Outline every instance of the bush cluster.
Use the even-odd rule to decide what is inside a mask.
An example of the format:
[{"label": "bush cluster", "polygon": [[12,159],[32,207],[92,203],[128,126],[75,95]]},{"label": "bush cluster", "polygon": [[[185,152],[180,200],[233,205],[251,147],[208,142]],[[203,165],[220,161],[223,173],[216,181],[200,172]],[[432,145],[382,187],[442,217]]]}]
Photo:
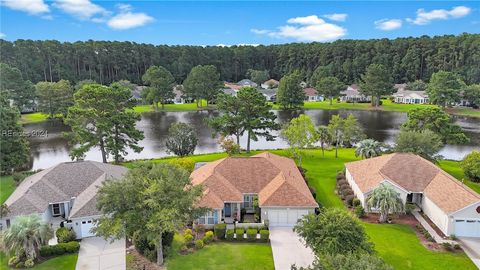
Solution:
[{"label": "bush cluster", "polygon": [[202,249],[204,246],[204,241],[200,239],[199,239],[195,241],[195,248],[198,249]]},{"label": "bush cluster", "polygon": [[245,229],[243,228],[236,228],[235,231],[235,235],[236,235],[235,239],[240,241],[244,239],[244,237]]},{"label": "bush cluster", "polygon": [[80,249],[80,245],[79,242],[73,241],[66,243],[60,243],[56,245],[48,246],[42,246],[40,249],[40,255],[43,257],[55,256],[62,255],[66,253],[76,253]]},{"label": "bush cluster", "polygon": [[419,231],[419,232],[423,234],[425,238],[429,241],[434,242],[434,239],[426,229],[419,224],[417,224],[416,227]]},{"label": "bush cluster", "polygon": [[207,231],[205,234],[204,239],[203,237],[203,242],[206,244],[208,244],[212,242],[213,241],[214,233],[211,231]]},{"label": "bush cluster", "polygon": [[263,242],[268,242],[269,240],[269,230],[260,230],[260,240]]},{"label": "bush cluster", "polygon": [[247,239],[248,241],[252,241],[252,242],[256,240],[257,239],[257,235],[258,231],[255,229],[247,229],[246,233]]},{"label": "bush cluster", "polygon": [[356,216],[359,218],[364,217],[365,215],[365,211],[362,205],[358,205],[354,207],[354,211]]},{"label": "bush cluster", "polygon": [[226,229],[226,224],[224,223],[214,224],[214,229],[215,237],[218,239],[225,239]]},{"label": "bush cluster", "polygon": [[58,243],[67,243],[75,240],[76,239],[76,235],[74,231],[70,229],[64,228],[66,227],[61,227],[56,231],[56,235]]},{"label": "bush cluster", "polygon": [[226,240],[233,241],[235,237],[234,238],[235,230],[231,229],[228,229],[226,232]]}]

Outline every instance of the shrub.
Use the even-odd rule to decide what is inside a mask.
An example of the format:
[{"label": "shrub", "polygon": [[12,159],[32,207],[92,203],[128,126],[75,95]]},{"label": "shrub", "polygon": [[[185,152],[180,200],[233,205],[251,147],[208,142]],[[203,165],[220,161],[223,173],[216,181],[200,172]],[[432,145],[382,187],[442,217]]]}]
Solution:
[{"label": "shrub", "polygon": [[465,176],[469,179],[474,182],[480,182],[480,151],[473,151],[465,157],[461,163],[461,166],[464,172]]},{"label": "shrub", "polygon": [[235,231],[232,229],[228,229],[226,232],[226,239],[230,241],[234,240],[234,235]]},{"label": "shrub", "polygon": [[411,203],[406,203],[405,207],[405,211],[407,214],[411,214],[416,207],[415,204]]},{"label": "shrub", "polygon": [[243,235],[245,232],[244,228],[238,228],[235,230],[236,238],[236,239],[241,241],[244,238]]},{"label": "shrub", "polygon": [[261,241],[268,242],[269,238],[269,231],[267,230],[260,230],[260,237]]},{"label": "shrub", "polygon": [[352,201],[352,206],[355,207],[361,205],[361,201],[357,198],[354,198]]},{"label": "shrub", "polygon": [[250,226],[247,228],[247,232],[248,234],[248,230],[254,230],[258,232],[259,228],[258,226]]},{"label": "shrub", "polygon": [[452,250],[452,245],[448,242],[443,242],[442,245],[445,250],[450,251]]},{"label": "shrub", "polygon": [[184,236],[188,234],[192,235],[193,234],[191,229],[185,229],[184,232]]},{"label": "shrub", "polygon": [[461,248],[462,247],[458,244],[454,244],[453,247],[455,250],[460,250]]},{"label": "shrub", "polygon": [[15,268],[24,268],[25,264],[24,266],[24,262],[18,262],[15,266]]},{"label": "shrub", "polygon": [[189,234],[185,234],[184,236],[185,242],[188,246],[191,246],[193,243],[194,238],[193,235]]},{"label": "shrub", "polygon": [[25,261],[24,266],[27,268],[32,268],[34,265],[34,261],[31,259],[29,259]]},{"label": "shrub", "polygon": [[344,179],[345,179],[345,174],[341,171],[337,173],[336,178],[337,180]]},{"label": "shrub", "polygon": [[457,240],[457,238],[454,234],[450,235],[449,239],[450,238],[452,240]]},{"label": "shrub", "polygon": [[255,229],[248,229],[246,232],[248,242],[249,241],[255,241],[257,237],[257,230]]},{"label": "shrub", "polygon": [[145,251],[144,249],[144,253],[143,256],[148,259],[148,260],[152,262],[156,261],[157,256],[155,255],[157,254],[156,251],[148,249],[146,249]]},{"label": "shrub", "polygon": [[205,234],[204,238],[203,239],[204,243],[207,244],[211,243],[213,240],[214,233],[211,231],[207,231]]},{"label": "shrub", "polygon": [[198,249],[202,249],[204,246],[204,244],[203,240],[199,240],[201,239],[195,241],[195,248]]},{"label": "shrub", "polygon": [[76,235],[74,231],[66,228],[65,227],[61,227],[56,231],[56,235],[58,243],[66,243],[72,241],[73,241],[76,239]]},{"label": "shrub", "polygon": [[360,218],[363,217],[364,217],[365,213],[365,211],[363,207],[364,206],[359,205],[354,208],[355,214],[356,216]]},{"label": "shrub", "polygon": [[67,243],[61,243],[58,245],[62,245],[64,250],[65,250],[65,253],[74,253],[79,251],[80,247],[80,246],[79,242],[73,241],[71,241]]},{"label": "shrub", "polygon": [[351,196],[349,195],[353,196],[354,194],[352,189],[344,189],[342,192],[344,196]]},{"label": "shrub", "polygon": [[8,265],[10,266],[14,266],[19,262],[19,258],[16,256],[12,256],[8,261]]},{"label": "shrub", "polygon": [[226,224],[224,223],[219,223],[221,224],[216,224],[214,225],[214,229],[215,235],[217,239],[225,239],[226,229]]},{"label": "shrub", "polygon": [[184,158],[177,158],[172,160],[171,163],[183,168],[189,172],[191,172],[194,170],[195,162],[192,158],[186,157],[182,157]]},{"label": "shrub", "polygon": [[351,187],[347,184],[342,184],[340,185],[339,186],[339,190],[342,191],[350,188]]},{"label": "shrub", "polygon": [[337,186],[344,185],[348,185],[348,183],[345,179],[341,179],[337,181]]},{"label": "shrub", "polygon": [[353,199],[355,198],[354,195],[348,195],[346,196],[345,197],[345,202],[346,202],[348,206],[352,206]]}]

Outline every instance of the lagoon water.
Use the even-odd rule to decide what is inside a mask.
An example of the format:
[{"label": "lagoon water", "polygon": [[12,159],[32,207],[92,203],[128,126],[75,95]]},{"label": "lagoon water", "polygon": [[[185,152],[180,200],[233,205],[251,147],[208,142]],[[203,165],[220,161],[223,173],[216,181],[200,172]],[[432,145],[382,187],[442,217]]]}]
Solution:
[{"label": "lagoon water", "polygon": [[[212,130],[205,124],[205,119],[218,115],[216,111],[201,111],[197,112],[154,112],[142,114],[141,120],[137,122],[137,127],[144,132],[145,138],[139,143],[145,149],[140,153],[131,152],[124,158],[128,160],[137,159],[146,159],[167,156],[165,142],[169,126],[176,122],[185,122],[194,126],[198,136],[198,143],[195,153],[207,153],[220,151],[216,137],[212,137]],[[309,115],[314,121],[315,125],[326,125],[333,114],[340,114],[345,116],[351,113],[356,117],[364,129],[365,134],[369,137],[385,143],[393,143],[401,125],[407,118],[406,113],[396,112],[336,110],[306,110],[293,112],[285,111],[275,111],[278,123],[285,123],[302,113]],[[69,131],[69,127],[58,121],[49,121],[24,125],[27,133],[46,131],[46,136],[30,137],[31,159],[31,169],[47,168],[61,162],[70,161],[69,152],[71,147],[63,136],[63,132]],[[475,149],[480,150],[480,118],[455,117],[456,123],[460,125],[471,141],[465,145],[446,145],[440,152],[445,158],[459,160]],[[266,141],[261,137],[258,142],[252,141],[251,149],[267,149],[288,148],[288,144],[278,136],[275,141]],[[86,155],[85,159],[101,161],[101,155],[98,149],[91,149]],[[241,140],[242,147],[246,147],[246,135]]]}]

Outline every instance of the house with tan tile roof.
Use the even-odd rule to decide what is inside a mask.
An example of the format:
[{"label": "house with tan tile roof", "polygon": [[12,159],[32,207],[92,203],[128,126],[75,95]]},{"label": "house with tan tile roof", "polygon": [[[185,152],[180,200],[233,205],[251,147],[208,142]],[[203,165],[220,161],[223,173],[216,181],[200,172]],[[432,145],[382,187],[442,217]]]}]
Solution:
[{"label": "house with tan tile roof", "polygon": [[203,185],[204,191],[198,206],[211,209],[205,216],[198,218],[198,224],[212,225],[222,222],[230,223],[241,219],[241,212],[248,214],[255,212],[253,201],[258,199],[258,206],[260,210],[261,222],[268,220],[269,226],[293,226],[303,215],[313,212],[318,206],[295,163],[290,159],[266,152],[250,157],[229,157],[205,164],[192,172],[191,180],[194,185]]},{"label": "house with tan tile roof", "polygon": [[480,195],[450,175],[422,157],[407,153],[394,153],[370,159],[346,163],[346,178],[355,195],[361,201],[362,206],[366,206],[365,201],[372,190],[382,183],[390,184],[399,194],[403,202],[416,204],[431,221],[446,235],[450,235],[474,237],[480,237]]}]

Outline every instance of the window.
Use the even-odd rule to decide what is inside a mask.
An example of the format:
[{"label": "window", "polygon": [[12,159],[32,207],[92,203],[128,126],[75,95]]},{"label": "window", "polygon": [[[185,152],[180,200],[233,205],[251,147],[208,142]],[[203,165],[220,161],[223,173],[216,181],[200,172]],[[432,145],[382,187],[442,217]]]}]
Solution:
[{"label": "window", "polygon": [[6,219],[6,227],[9,228],[10,226],[10,219]]},{"label": "window", "polygon": [[199,224],[215,224],[215,211],[208,211],[206,214],[198,219]]},{"label": "window", "polygon": [[255,196],[250,194],[248,195],[244,195],[243,201],[244,199],[243,206],[246,209],[252,209],[253,207],[253,196]]},{"label": "window", "polygon": [[53,216],[59,216],[61,214],[60,211],[60,205],[58,204],[52,204],[52,208]]}]

